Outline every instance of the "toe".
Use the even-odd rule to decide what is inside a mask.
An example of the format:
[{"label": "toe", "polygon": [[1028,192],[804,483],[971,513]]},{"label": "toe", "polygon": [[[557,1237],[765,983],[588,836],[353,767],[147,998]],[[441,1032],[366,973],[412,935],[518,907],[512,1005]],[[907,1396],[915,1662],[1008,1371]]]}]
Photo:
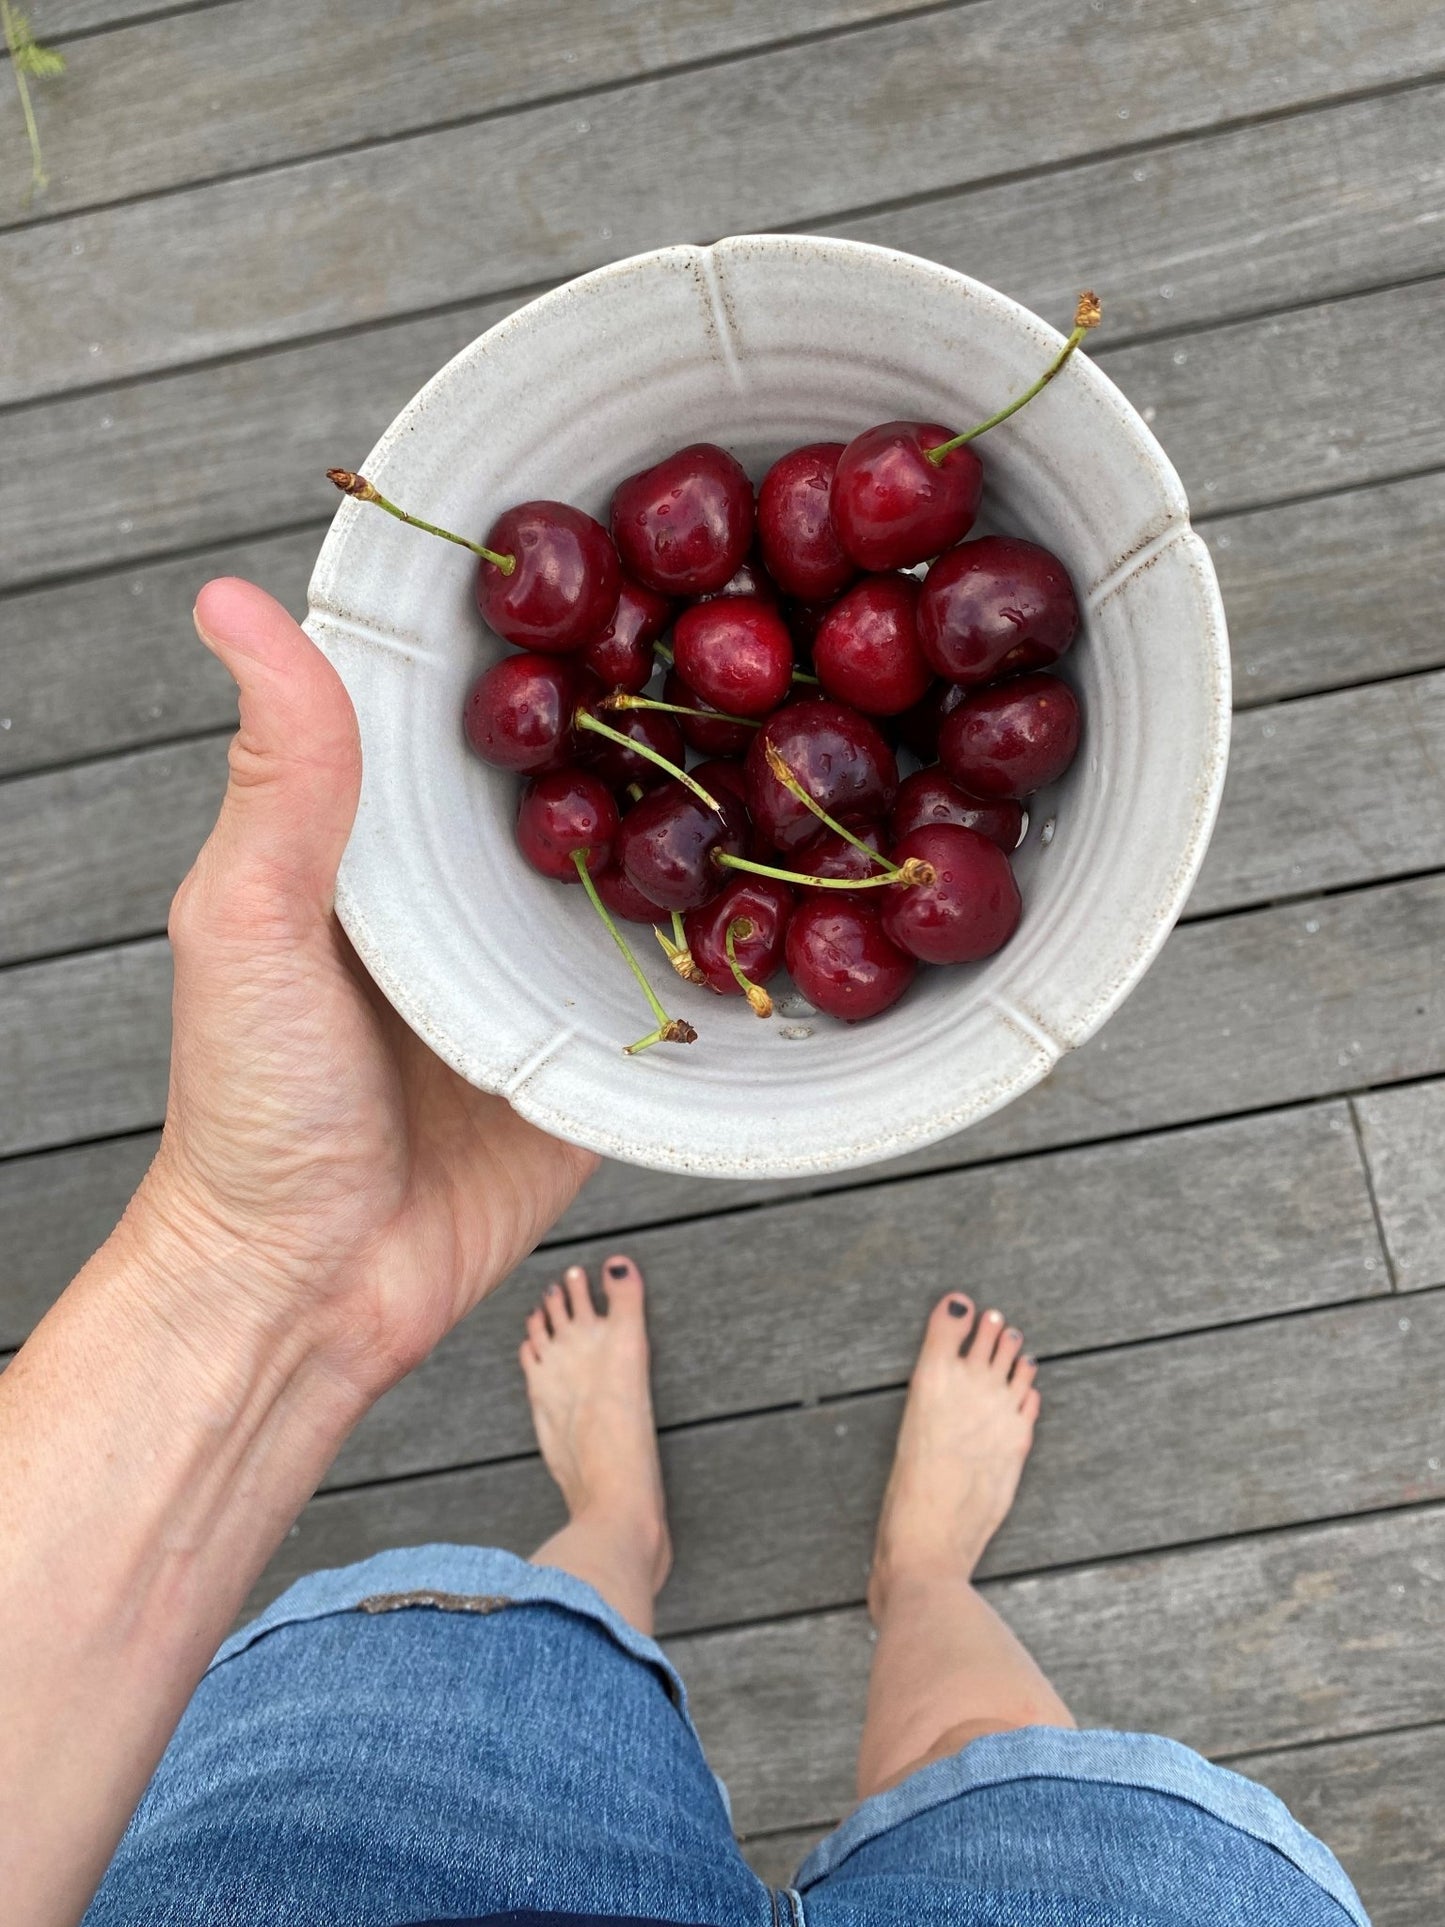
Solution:
[{"label": "toe", "polygon": [[545,1354],[551,1335],[545,1311],[539,1306],[529,1315],[526,1326],[527,1340],[536,1354],[539,1362]]},{"label": "toe", "polygon": [[1031,1428],[1037,1419],[1040,1408],[1040,1394],[1036,1386],[1028,1391],[1020,1408],[1020,1415]]},{"label": "toe", "polygon": [[589,1323],[596,1317],[586,1270],[580,1265],[569,1266],[564,1275],[573,1321],[579,1323]]},{"label": "toe", "polygon": [[1006,1327],[998,1339],[992,1363],[992,1367],[996,1375],[1006,1380],[1020,1355],[1023,1342],[1021,1331],[1013,1327]]},{"label": "toe", "polygon": [[975,1310],[973,1303],[965,1294],[956,1291],[948,1294],[935,1305],[928,1322],[920,1354],[920,1362],[936,1359],[942,1361],[956,1359],[974,1324]]},{"label": "toe", "polygon": [[1017,1394],[1021,1405],[1034,1384],[1037,1368],[1036,1361],[1030,1357],[1020,1357],[1014,1367],[1010,1383]]},{"label": "toe", "polygon": [[980,1318],[968,1355],[968,1362],[976,1368],[988,1368],[992,1366],[994,1356],[1004,1325],[1003,1315],[997,1309],[989,1309]]},{"label": "toe", "polygon": [[554,1335],[560,1334],[571,1321],[572,1309],[567,1286],[559,1279],[548,1286],[543,1299],[543,1307]]},{"label": "toe", "polygon": [[603,1265],[603,1281],[609,1316],[640,1316],[644,1291],[642,1275],[635,1261],[625,1254],[612,1254]]},{"label": "toe", "polygon": [[540,1366],[541,1358],[533,1343],[531,1336],[526,1336],[519,1347],[518,1357],[525,1376],[529,1377]]}]

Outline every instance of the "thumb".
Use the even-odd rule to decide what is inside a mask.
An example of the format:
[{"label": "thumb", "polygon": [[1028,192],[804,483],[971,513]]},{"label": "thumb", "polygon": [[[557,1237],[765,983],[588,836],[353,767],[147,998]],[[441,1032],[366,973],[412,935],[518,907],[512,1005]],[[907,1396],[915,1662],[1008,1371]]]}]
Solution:
[{"label": "thumb", "polygon": [[282,606],[256,586],[233,578],[208,582],[197,599],[194,616],[198,636],[234,677],[239,689],[239,728],[229,756],[229,780],[220,815],[197,868],[217,873],[228,893],[238,886],[257,886],[290,909],[329,911],[339,862],[353,823],[360,790],[361,764],[359,732],[350,699],[336,671]]}]

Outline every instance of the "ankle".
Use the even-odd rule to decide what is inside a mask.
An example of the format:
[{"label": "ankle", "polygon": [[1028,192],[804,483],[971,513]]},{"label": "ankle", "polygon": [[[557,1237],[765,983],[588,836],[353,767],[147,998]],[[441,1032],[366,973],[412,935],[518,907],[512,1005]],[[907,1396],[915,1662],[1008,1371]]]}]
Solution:
[{"label": "ankle", "polygon": [[941,1550],[934,1552],[916,1551],[902,1558],[884,1551],[875,1552],[867,1588],[867,1608],[874,1625],[879,1625],[886,1614],[915,1605],[926,1605],[942,1596],[972,1593],[972,1565],[961,1563],[957,1556]]}]

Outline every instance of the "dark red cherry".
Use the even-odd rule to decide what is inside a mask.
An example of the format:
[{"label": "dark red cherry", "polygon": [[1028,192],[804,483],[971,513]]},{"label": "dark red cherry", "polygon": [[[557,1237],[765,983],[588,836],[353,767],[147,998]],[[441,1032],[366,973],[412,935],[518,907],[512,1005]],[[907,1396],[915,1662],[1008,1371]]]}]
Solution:
[{"label": "dark red cherry", "polygon": [[482,674],[469,692],[464,711],[464,730],[473,749],[486,762],[524,774],[538,774],[565,766],[577,757],[571,720],[577,704],[597,688],[592,678],[584,673],[579,660],[526,653],[505,656]]},{"label": "dark red cherry", "polygon": [[626,478],[614,492],[611,510],[612,534],[626,570],[664,596],[696,596],[722,589],[742,563],[752,541],[755,517],[753,488],[744,470],[731,454],[711,443],[696,443],[680,449],[653,466]]},{"label": "dark red cherry", "polygon": [[962,701],[965,693],[960,686],[941,681],[935,683],[921,701],[893,720],[899,740],[924,763],[936,761],[939,729],[944,716]]},{"label": "dark red cherry", "polygon": [[[616,791],[634,784],[646,791],[673,779],[649,759],[603,737],[586,733],[588,766]],[[685,761],[685,746],[677,717],[660,710],[604,710],[600,716],[610,727],[666,757],[670,763],[681,766]]]},{"label": "dark red cherry", "polygon": [[603,869],[594,872],[594,881],[602,901],[613,914],[629,921],[654,925],[666,925],[670,919],[670,913],[652,902],[637,890],[617,863],[614,855]]},{"label": "dark red cherry", "polygon": [[791,917],[786,939],[784,960],[798,990],[817,1009],[833,1017],[855,1021],[875,1016],[899,1000],[918,970],[916,960],[887,937],[876,912],[861,900],[843,897],[843,893],[818,892],[805,898]]},{"label": "dark red cherry", "polygon": [[723,791],[731,795],[741,804],[746,806],[746,784],[742,762],[729,758],[715,757],[698,764],[689,772],[709,793],[720,798]]},{"label": "dark red cherry", "polygon": [[727,931],[734,922],[745,919],[752,924],[751,934],[734,938],[734,955],[745,976],[754,984],[763,985],[782,968],[786,931],[793,907],[793,897],[787,886],[778,880],[739,874],[707,905],[689,912],[683,920],[688,951],[711,987],[723,995],[744,994],[729,964],[726,948]]},{"label": "dark red cherry", "polygon": [[777,603],[780,599],[778,587],[758,553],[754,551],[747,556],[722,588],[701,598],[705,601],[732,596],[755,596],[766,602]]},{"label": "dark red cherry", "polygon": [[1021,915],[1021,899],[1007,855],[979,831],[950,823],[918,828],[895,844],[890,852],[896,863],[918,858],[934,867],[934,883],[890,886],[878,893],[883,900],[880,913],[884,930],[895,943],[921,961],[941,965],[980,961],[998,951],[1016,931]]},{"label": "dark red cherry", "polygon": [[982,492],[982,466],[968,444],[954,450],[936,465],[925,452],[952,439],[952,431],[937,424],[897,421],[870,427],[848,444],[838,462],[831,495],[833,517],[843,548],[860,568],[877,572],[914,567],[958,543],[973,525]]},{"label": "dark red cherry", "polygon": [[1080,611],[1071,581],[1061,562],[1047,550],[1019,538],[992,536],[959,545],[937,559],[928,572],[919,602],[918,633],[924,656],[938,673],[954,681],[975,685],[1030,669],[1047,667],[1065,653],[1076,636]]},{"label": "dark red cherry", "polygon": [[572,854],[585,849],[589,873],[607,865],[619,825],[619,813],[612,795],[598,777],[574,767],[543,775],[527,786],[520,797],[515,836],[521,853],[531,866],[545,876],[567,884],[580,881]]},{"label": "dark red cherry", "polygon": [[674,609],[671,601],[624,574],[616,609],[604,628],[587,643],[583,656],[586,665],[608,689],[639,693],[653,675],[657,662],[651,645],[666,627]]},{"label": "dark red cherry", "polygon": [[621,577],[616,553],[605,529],[591,517],[562,502],[530,501],[504,511],[486,535],[484,546],[516,560],[511,575],[486,559],[478,564],[475,595],[482,617],[494,631],[515,646],[550,653],[577,651],[610,620],[617,605]]},{"label": "dark red cherry", "polygon": [[716,795],[722,811],[713,811],[681,783],[673,779],[644,797],[624,818],[616,840],[617,857],[632,885],[667,911],[696,909],[710,900],[729,880],[724,870],[712,862],[714,853],[742,854],[746,836],[746,814],[731,795]]},{"label": "dark red cherry", "polygon": [[[871,861],[866,853],[835,832],[825,829],[822,835],[803,849],[790,854],[788,862],[791,869],[805,876],[857,881],[882,874],[882,866]],[[885,848],[882,827],[876,824],[860,825],[855,834],[871,849],[882,854]],[[850,897],[850,891],[825,891],[813,893]],[[810,893],[806,885],[799,885],[805,895]]]},{"label": "dark red cherry", "polygon": [[1023,809],[1017,801],[1004,798],[989,800],[969,795],[937,767],[918,770],[902,779],[889,819],[890,837],[896,842],[917,829],[949,823],[978,831],[1008,854],[1016,848],[1023,830]]},{"label": "dark red cherry", "polygon": [[[689,715],[678,718],[687,745],[703,756],[731,757],[744,754],[757,731],[750,725]],[[692,710],[713,711],[718,707],[707,702],[673,669],[665,677],[663,694],[665,700]]]},{"label": "dark red cherry", "polygon": [[741,716],[762,717],[778,707],[792,688],[793,646],[790,632],[775,606],[754,596],[717,597],[684,610],[675,623],[672,642],[677,673],[712,707]]},{"label": "dark red cherry", "polygon": [[773,578],[784,594],[804,603],[825,601],[841,593],[857,574],[857,567],[843,548],[832,516],[831,499],[832,481],[845,445],[835,442],[820,442],[796,448],[774,463],[759,486],[757,504],[758,532],[763,554]]},{"label": "dark red cherry", "polygon": [[816,816],[770,770],[765,749],[770,743],[808,794],[827,812],[850,827],[884,818],[897,789],[897,767],[893,752],[874,724],[860,713],[825,698],[808,698],[774,713],[756,734],[745,761],[749,812],[778,851],[794,853],[824,832]]},{"label": "dark red cherry", "polygon": [[934,679],[919,647],[916,618],[920,587],[912,576],[895,574],[870,577],[856,584],[835,602],[817,631],[813,651],[813,665],[826,693],[870,715],[897,715],[922,700]]},{"label": "dark red cherry", "polygon": [[1072,688],[1056,675],[1036,672],[970,693],[944,721],[939,735],[939,758],[947,775],[972,793],[988,798],[1023,798],[1057,780],[1071,765],[1079,744],[1081,725],[1079,702]]},{"label": "dark red cherry", "polygon": [[833,605],[831,601],[806,603],[793,601],[786,604],[784,614],[794,639],[796,654],[800,663],[806,666],[811,664],[813,648],[819,628]]}]

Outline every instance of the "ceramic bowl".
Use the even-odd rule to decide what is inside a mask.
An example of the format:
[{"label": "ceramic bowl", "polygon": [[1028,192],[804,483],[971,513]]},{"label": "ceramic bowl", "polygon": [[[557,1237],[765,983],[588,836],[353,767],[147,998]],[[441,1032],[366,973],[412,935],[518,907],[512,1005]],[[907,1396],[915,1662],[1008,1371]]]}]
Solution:
[{"label": "ceramic bowl", "polygon": [[[850,1027],[815,1014],[784,984],[773,1021],[675,978],[643,926],[636,945],[668,1009],[696,1023],[699,1042],[621,1055],[652,1019],[581,891],[546,882],[524,865],[511,836],[517,782],[467,752],[459,719],[470,682],[503,647],[478,620],[471,557],[351,500],[341,504],[311,579],[308,629],[342,674],[360,717],[365,769],[360,810],[342,868],[337,907],[361,958],[404,1018],[445,1061],[549,1131],[622,1160],[669,1171],[751,1179],[825,1172],[893,1157],[970,1125],[1024,1093],[1113,1013],[1150,964],[1184,903],[1205,851],[1225,771],[1230,669],[1218,586],[1176,474],[1139,416],[1098,368],[1080,354],[1036,401],[980,444],[988,480],[980,531],[996,527],[1037,539],[1064,558],[1081,596],[1086,628],[1063,666],[1083,697],[1086,739],[1072,771],[1031,803],[1029,831],[1016,859],[1026,914],[1005,951],[979,967],[923,970],[903,1001],[880,1019]],[[995,290],[941,266],[873,246],[805,236],[743,236],[706,247],[675,246],[602,268],[533,301],[464,349],[403,410],[364,465],[382,491],[424,517],[478,535],[506,505],[530,497],[563,498],[604,519],[615,482],[681,444],[712,439],[734,451],[756,478],[787,447],[900,417],[967,425],[1029,385],[1061,345],[1057,331]]]}]

